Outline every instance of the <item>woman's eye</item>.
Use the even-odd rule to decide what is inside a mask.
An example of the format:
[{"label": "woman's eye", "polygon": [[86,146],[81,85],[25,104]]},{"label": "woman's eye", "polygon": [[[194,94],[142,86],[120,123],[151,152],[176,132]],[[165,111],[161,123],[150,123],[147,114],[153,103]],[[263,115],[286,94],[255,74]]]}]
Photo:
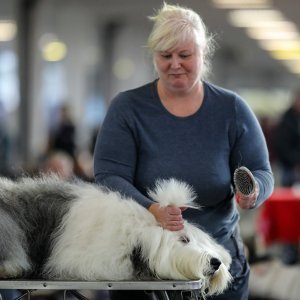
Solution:
[{"label": "woman's eye", "polygon": [[[186,59],[190,57],[192,55],[187,53],[181,53],[183,54],[178,54],[178,57],[181,59]],[[172,54],[165,53],[161,53],[161,57],[165,59],[170,59],[172,58]]]},{"label": "woman's eye", "polygon": [[191,56],[190,54],[181,54],[180,57],[183,58],[187,58]]}]

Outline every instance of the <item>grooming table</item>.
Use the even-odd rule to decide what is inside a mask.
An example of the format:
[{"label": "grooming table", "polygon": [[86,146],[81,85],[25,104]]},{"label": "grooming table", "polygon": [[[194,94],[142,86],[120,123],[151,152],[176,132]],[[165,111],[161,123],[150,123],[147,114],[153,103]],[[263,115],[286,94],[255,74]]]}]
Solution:
[{"label": "grooming table", "polygon": [[[15,298],[15,300],[24,299],[31,299],[31,295],[36,291],[43,290],[58,290],[62,292],[62,299],[66,299],[67,295],[71,295],[80,300],[89,300],[78,291],[87,290],[143,290],[149,295],[149,299],[156,300],[168,300],[170,299],[166,291],[171,291],[181,293],[181,295],[187,293],[190,299],[197,300],[200,295],[200,290],[202,285],[202,281],[149,281],[51,281],[29,280],[0,280],[0,290],[9,289],[18,290],[22,292],[22,295]],[[182,296],[177,299],[182,300]]]}]

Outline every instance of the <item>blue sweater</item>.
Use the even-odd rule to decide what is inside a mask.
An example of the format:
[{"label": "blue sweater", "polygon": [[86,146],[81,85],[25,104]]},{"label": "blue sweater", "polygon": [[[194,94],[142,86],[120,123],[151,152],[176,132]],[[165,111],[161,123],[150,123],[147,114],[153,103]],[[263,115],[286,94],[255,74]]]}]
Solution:
[{"label": "blue sweater", "polygon": [[274,182],[269,161],[265,140],[259,124],[253,113],[247,105],[237,94],[208,83],[204,81],[204,99],[202,105],[198,111],[189,117],[178,117],[169,113],[161,103],[156,89],[157,80],[141,87],[118,94],[111,104],[100,132],[97,139],[94,156],[94,171],[96,182],[131,197],[147,209],[153,202],[147,196],[147,190],[153,187],[157,179],[177,178],[190,184],[197,194],[197,202],[202,206],[202,210],[187,209],[183,214],[185,218],[203,228],[221,242],[227,239],[235,229],[239,216],[234,199],[232,180],[234,170],[240,166],[245,166],[252,171],[259,185],[260,192],[256,206],[260,205],[272,193]]}]

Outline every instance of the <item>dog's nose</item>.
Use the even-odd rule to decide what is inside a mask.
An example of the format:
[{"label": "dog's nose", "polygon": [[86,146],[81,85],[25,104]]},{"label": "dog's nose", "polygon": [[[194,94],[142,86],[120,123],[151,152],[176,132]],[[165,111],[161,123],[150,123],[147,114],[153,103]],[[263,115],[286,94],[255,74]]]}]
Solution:
[{"label": "dog's nose", "polygon": [[211,258],[210,263],[211,267],[215,270],[213,271],[217,271],[219,268],[221,264],[221,261],[217,258]]}]

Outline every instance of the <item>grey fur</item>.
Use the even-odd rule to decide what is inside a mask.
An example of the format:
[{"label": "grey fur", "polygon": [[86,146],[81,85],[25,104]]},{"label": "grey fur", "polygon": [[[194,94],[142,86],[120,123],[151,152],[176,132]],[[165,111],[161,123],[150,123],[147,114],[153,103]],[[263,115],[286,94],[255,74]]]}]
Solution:
[{"label": "grey fur", "polygon": [[[76,195],[77,187],[86,183],[80,181],[70,182],[64,181],[53,175],[51,176],[43,176],[34,178],[24,177],[15,182],[4,178],[0,178],[0,278],[22,277],[35,279],[40,278],[48,278],[49,274],[44,273],[44,266],[51,253],[53,244],[61,229],[60,225],[73,202],[79,197]],[[132,261],[134,268],[137,268],[136,273],[137,277],[149,277],[149,268],[144,260],[142,270],[138,263],[140,258],[135,247],[132,254]],[[109,192],[106,188],[102,187],[103,192]]]},{"label": "grey fur", "polygon": [[49,177],[31,178],[23,178],[16,182],[11,181],[5,178],[0,178],[0,277],[6,277],[5,265],[20,265],[23,272],[22,276],[33,278],[42,278],[42,272],[41,267],[49,255],[51,247],[51,237],[58,228],[65,213],[69,210],[69,206],[76,197],[73,193],[71,184],[60,180],[54,176]]}]

